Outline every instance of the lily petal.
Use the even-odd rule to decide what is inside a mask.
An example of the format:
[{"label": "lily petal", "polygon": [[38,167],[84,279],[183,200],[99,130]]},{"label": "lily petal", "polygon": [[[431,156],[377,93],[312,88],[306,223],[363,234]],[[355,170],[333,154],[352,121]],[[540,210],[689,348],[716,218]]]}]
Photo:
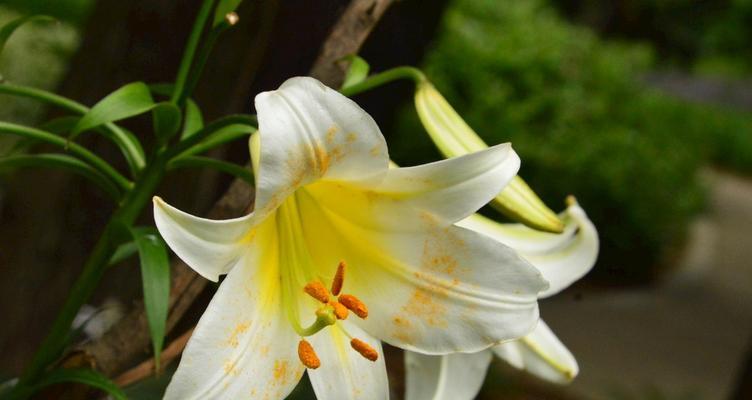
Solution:
[{"label": "lily petal", "polygon": [[235,219],[223,220],[213,220],[196,217],[175,208],[166,203],[160,197],[153,197],[154,217],[156,225],[161,235],[173,251],[188,265],[203,277],[216,282],[219,276],[227,273],[237,262],[245,247],[243,240],[256,222],[252,214]]},{"label": "lily petal", "polygon": [[425,355],[409,351],[405,353],[406,379],[406,400],[470,400],[475,398],[482,386],[492,358],[492,353],[489,349],[475,353],[457,353],[440,356]]},{"label": "lily petal", "polygon": [[355,223],[370,229],[399,231],[420,230],[425,229],[426,222],[447,226],[469,216],[491,200],[517,173],[520,163],[519,158],[509,144],[503,144],[463,156],[414,167],[390,169],[379,184],[366,187],[336,182],[320,182],[305,188],[326,208]]},{"label": "lily petal", "polygon": [[566,211],[560,215],[566,225],[563,234],[554,234],[533,230],[521,224],[502,224],[477,214],[460,221],[458,225],[486,235],[517,250],[521,256],[535,266],[551,286],[540,294],[541,298],[549,297],[563,290],[589,272],[596,262],[599,248],[599,240],[596,228],[588,218],[585,212],[573,199]]},{"label": "lily petal", "polygon": [[300,208],[307,237],[314,238],[318,246],[308,246],[317,265],[335,265],[342,258],[350,265],[348,282],[344,290],[354,293],[372,309],[367,319],[358,322],[362,328],[379,339],[399,347],[430,354],[479,351],[501,341],[522,337],[533,329],[538,319],[537,294],[548,286],[539,272],[509,248],[486,236],[455,226],[445,227],[440,225],[422,232],[397,232],[368,230],[320,206],[312,196],[301,196]]},{"label": "lily petal", "polygon": [[354,102],[336,91],[325,86],[314,78],[298,77],[287,80],[278,90],[260,93],[255,100],[259,123],[260,151],[257,177],[256,210],[264,215],[276,208],[286,197],[300,187],[319,179],[343,181],[359,181],[376,179],[388,169],[388,155],[385,140],[374,120]]},{"label": "lily petal", "polygon": [[331,327],[309,338],[311,342],[323,364],[317,369],[308,371],[310,380],[318,399],[389,399],[389,389],[383,351],[380,342],[349,321],[342,321],[343,328],[353,337],[364,341],[377,351],[379,357],[374,363],[364,358],[350,346],[350,340],[340,327]]},{"label": "lily petal", "polygon": [[265,223],[256,228],[258,234],[247,244],[248,250],[222,283],[196,328],[184,352],[179,366],[168,387],[164,398],[168,400],[258,398],[268,398],[281,399],[291,392],[302,376],[304,369],[297,356],[297,336],[291,328],[281,308],[279,274],[277,264],[277,241],[274,229],[274,219],[270,218],[271,223]]},{"label": "lily petal", "polygon": [[494,353],[517,368],[525,370],[543,379],[557,383],[566,383],[571,381],[579,372],[578,364],[571,353],[553,333],[547,325],[541,320],[534,331],[522,339],[516,341],[504,343],[493,347]]}]

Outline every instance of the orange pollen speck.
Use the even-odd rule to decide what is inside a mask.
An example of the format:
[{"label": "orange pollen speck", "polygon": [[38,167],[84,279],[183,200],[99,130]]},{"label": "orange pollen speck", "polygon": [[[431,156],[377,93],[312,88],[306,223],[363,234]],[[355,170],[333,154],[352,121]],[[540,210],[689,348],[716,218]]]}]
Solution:
[{"label": "orange pollen speck", "polygon": [[312,281],[304,287],[304,291],[312,297],[318,300],[323,303],[328,303],[329,299],[329,293],[326,287],[320,282],[316,281]]},{"label": "orange pollen speck", "polygon": [[350,310],[354,312],[358,317],[365,319],[368,315],[368,311],[366,305],[360,300],[356,297],[352,295],[347,294],[343,294],[338,297],[339,302]]},{"label": "orange pollen speck", "polygon": [[375,362],[378,358],[378,354],[375,349],[373,349],[370,345],[363,341],[356,338],[353,338],[350,343],[353,349],[354,349],[359,353],[365,358],[371,361]]},{"label": "orange pollen speck", "polygon": [[310,343],[305,340],[300,340],[298,347],[298,353],[300,361],[308,368],[313,369],[317,369],[321,364],[319,359]]},{"label": "orange pollen speck", "polygon": [[346,319],[348,315],[348,309],[340,303],[335,301],[331,301],[329,304],[333,307],[334,313],[337,318],[337,319],[342,320]]},{"label": "orange pollen speck", "polygon": [[344,260],[339,262],[337,270],[333,280],[331,290],[332,294],[336,296],[340,294],[344,281],[346,264]]}]

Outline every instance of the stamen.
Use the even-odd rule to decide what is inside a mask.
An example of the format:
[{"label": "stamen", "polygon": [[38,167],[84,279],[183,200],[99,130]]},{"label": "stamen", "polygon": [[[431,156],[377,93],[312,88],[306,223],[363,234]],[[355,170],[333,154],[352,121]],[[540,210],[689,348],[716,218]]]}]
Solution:
[{"label": "stamen", "polygon": [[363,319],[367,318],[368,314],[368,310],[364,303],[354,296],[349,294],[343,294],[338,297],[339,302],[350,310],[354,312],[357,316]]},{"label": "stamen", "polygon": [[311,344],[305,340],[300,340],[298,347],[298,353],[300,361],[308,368],[313,369],[317,369],[320,365],[320,361]]},{"label": "stamen", "polygon": [[321,282],[317,281],[311,281],[304,287],[304,291],[312,297],[318,300],[323,303],[327,303],[329,300],[329,293],[327,289]]},{"label": "stamen", "polygon": [[333,307],[334,313],[337,318],[337,319],[342,320],[346,319],[348,315],[348,309],[337,301],[331,301],[329,304]]},{"label": "stamen", "polygon": [[345,275],[346,262],[343,260],[339,262],[337,270],[333,279],[331,289],[331,293],[335,296],[339,295],[343,286]]},{"label": "stamen", "polygon": [[365,358],[371,361],[375,362],[378,358],[378,354],[375,349],[373,349],[370,345],[363,341],[356,338],[353,338],[350,342],[352,348],[362,355]]}]

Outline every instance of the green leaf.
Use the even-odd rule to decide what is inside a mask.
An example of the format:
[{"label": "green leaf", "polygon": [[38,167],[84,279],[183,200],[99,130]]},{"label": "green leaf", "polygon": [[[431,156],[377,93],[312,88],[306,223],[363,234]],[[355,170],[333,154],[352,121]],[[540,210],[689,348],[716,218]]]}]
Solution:
[{"label": "green leaf", "polygon": [[55,19],[49,16],[39,15],[32,16],[22,17],[9,22],[0,28],[0,55],[3,50],[5,45],[10,37],[18,28],[27,23],[33,21],[54,21]]},{"label": "green leaf", "polygon": [[112,266],[117,264],[129,258],[139,250],[135,241],[131,241],[120,245],[115,251],[108,262],[108,266]]},{"label": "green leaf", "polygon": [[247,137],[257,131],[257,128],[253,126],[244,124],[232,124],[219,129],[211,134],[199,143],[179,155],[182,156],[188,156],[203,153],[225,143],[241,138]]},{"label": "green leaf", "polygon": [[120,120],[147,112],[154,108],[155,104],[147,85],[142,82],[135,82],[126,85],[113,92],[101,100],[90,109],[81,119],[74,129],[71,136],[71,140],[83,131],[94,128],[100,125]]},{"label": "green leaf", "polygon": [[342,59],[350,62],[350,65],[347,71],[341,90],[357,84],[365,80],[368,75],[370,68],[369,64],[362,58],[356,55],[351,55]]},{"label": "green leaf", "polygon": [[40,390],[45,387],[55,384],[70,382],[74,382],[83,384],[103,390],[117,400],[126,400],[127,398],[123,392],[116,384],[100,373],[89,369],[56,369],[47,373],[33,386],[29,389],[29,393],[25,393],[27,396]]},{"label": "green leaf", "polygon": [[82,117],[76,116],[64,116],[62,117],[56,118],[46,122],[40,126],[40,129],[59,135],[63,135],[71,132],[78,123]]},{"label": "green leaf", "polygon": [[190,167],[191,168],[210,168],[227,173],[243,180],[252,185],[254,184],[254,178],[249,168],[220,160],[207,157],[193,156],[184,156],[173,159],[168,165],[168,170]]},{"label": "green leaf", "polygon": [[154,132],[161,143],[164,143],[179,130],[181,122],[181,111],[175,104],[168,102],[161,102],[156,105],[152,111]]},{"label": "green leaf", "polygon": [[215,27],[222,23],[225,19],[225,16],[231,12],[235,11],[242,1],[243,0],[220,0],[215,9],[212,27]]},{"label": "green leaf", "polygon": [[168,257],[165,243],[153,228],[132,228],[131,232],[139,252],[144,296],[144,302],[153,346],[156,370],[160,370],[160,357],[164,340],[166,323],[168,312],[168,307],[170,283],[170,274]]},{"label": "green leaf", "polygon": [[185,119],[183,129],[181,136],[181,140],[185,139],[191,136],[203,128],[204,124],[203,116],[201,111],[197,104],[192,100],[188,98],[186,105],[185,115]]},{"label": "green leaf", "polygon": [[9,168],[38,167],[48,167],[54,169],[66,170],[80,175],[88,179],[94,183],[115,200],[119,199],[121,194],[117,186],[104,175],[86,163],[74,157],[62,154],[36,154],[32,155],[16,155],[0,158],[0,169]]}]

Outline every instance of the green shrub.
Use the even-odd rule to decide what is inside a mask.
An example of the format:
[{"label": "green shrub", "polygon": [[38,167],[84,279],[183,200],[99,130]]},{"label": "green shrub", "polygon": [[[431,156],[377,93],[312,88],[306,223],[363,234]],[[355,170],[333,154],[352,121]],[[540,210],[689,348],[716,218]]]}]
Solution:
[{"label": "green shrub", "polygon": [[[738,167],[752,165],[751,124],[743,116],[681,103],[649,91],[635,78],[651,64],[652,54],[647,47],[603,42],[588,30],[565,23],[545,2],[529,0],[456,0],[449,6],[440,32],[425,64],[427,75],[489,144],[511,141],[523,160],[521,174],[551,207],[561,210],[566,194],[574,194],[595,222],[602,236],[602,249],[597,274],[621,281],[635,281],[650,277],[656,264],[669,246],[681,243],[691,217],[702,205],[702,192],[697,175],[699,169],[712,156]],[[421,129],[411,108],[403,114],[395,137],[391,137],[393,158],[405,164],[436,159],[438,155],[425,135],[414,134]],[[736,155],[728,158],[728,150]]]}]

